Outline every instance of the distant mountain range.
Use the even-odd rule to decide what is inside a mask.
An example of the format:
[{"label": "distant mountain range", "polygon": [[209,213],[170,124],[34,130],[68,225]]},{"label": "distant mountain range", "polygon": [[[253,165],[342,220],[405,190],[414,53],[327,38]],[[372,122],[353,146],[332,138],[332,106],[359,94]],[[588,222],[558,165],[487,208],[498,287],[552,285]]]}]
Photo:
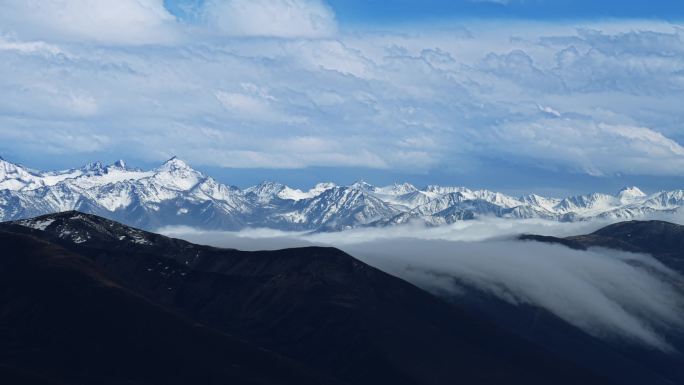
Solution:
[{"label": "distant mountain range", "polygon": [[292,231],[336,231],[365,226],[391,226],[414,222],[437,226],[485,216],[523,219],[534,218],[570,222],[595,218],[624,219],[636,218],[655,213],[672,213],[684,205],[684,190],[666,191],[648,195],[636,187],[625,188],[616,195],[596,193],[559,199],[532,195],[515,197],[487,190],[472,190],[464,187],[430,186],[419,188],[408,183],[377,187],[361,181],[348,186],[339,186],[332,183],[322,183],[305,192],[276,182],[267,182],[245,189],[225,185],[193,169],[181,159],[172,158],[155,169],[146,171],[128,167],[122,160],[110,165],[92,163],[77,169],[43,172],[29,169],[0,158],[0,221],[14,220],[70,210],[77,210],[98,215],[141,228],[152,229],[170,225],[184,225],[206,229],[237,230],[249,227],[261,227]]}]

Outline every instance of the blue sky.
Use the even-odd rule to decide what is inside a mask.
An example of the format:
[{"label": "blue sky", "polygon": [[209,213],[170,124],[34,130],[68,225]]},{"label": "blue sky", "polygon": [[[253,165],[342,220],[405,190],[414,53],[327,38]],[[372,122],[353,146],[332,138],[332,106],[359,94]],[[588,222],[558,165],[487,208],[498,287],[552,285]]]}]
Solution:
[{"label": "blue sky", "polygon": [[408,0],[331,0],[330,3],[341,21],[355,23],[359,22],[374,23],[378,21],[391,22],[431,19],[486,18],[520,18],[544,20],[575,19],[608,18],[657,18],[671,20],[681,19],[684,14],[684,8],[678,0],[656,0],[652,1],[626,0],[521,0],[483,1],[463,0],[426,0],[422,1]]},{"label": "blue sky", "polygon": [[493,1],[221,0],[167,0],[122,0],[115,3],[90,0],[0,0],[0,138],[0,156],[38,169],[69,168],[89,161],[125,159],[131,164],[149,168],[175,155],[231,184],[243,186],[271,178],[302,188],[322,180],[347,183],[360,178],[379,184],[400,181],[462,185],[514,191],[563,192],[610,191],[634,183],[649,191],[684,187],[684,24],[680,21],[684,8],[675,1]]},{"label": "blue sky", "polygon": [[[579,19],[612,18],[650,18],[668,20],[680,20],[684,15],[684,7],[678,0],[605,0],[601,1],[591,0],[421,0],[329,0],[328,4],[334,11],[339,21],[344,24],[367,24],[409,22],[434,19],[448,20],[468,18],[516,18],[546,20]],[[195,7],[203,2],[200,0],[165,0],[167,6],[175,15],[184,16],[183,6]]]}]

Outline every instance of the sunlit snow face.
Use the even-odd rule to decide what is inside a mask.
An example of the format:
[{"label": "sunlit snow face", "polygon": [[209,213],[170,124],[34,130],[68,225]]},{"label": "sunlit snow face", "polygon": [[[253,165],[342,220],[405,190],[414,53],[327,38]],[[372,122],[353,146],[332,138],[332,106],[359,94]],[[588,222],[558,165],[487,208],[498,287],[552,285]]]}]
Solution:
[{"label": "sunlit snow face", "polygon": [[[5,189],[0,204],[0,220],[24,219],[28,216],[70,210],[86,209],[99,214],[107,213],[112,219],[124,221],[135,226],[191,225],[200,223],[207,229],[242,229],[247,226],[276,228],[286,230],[330,231],[364,227],[379,228],[398,225],[443,226],[473,219],[485,224],[490,218],[527,219],[553,222],[575,222],[591,219],[606,222],[659,215],[666,219],[684,205],[684,191],[678,190],[646,194],[635,187],[625,188],[615,195],[595,193],[564,198],[543,197],[539,195],[512,196],[488,190],[473,190],[463,187],[433,185],[421,188],[407,183],[378,187],[362,181],[346,186],[338,186],[332,183],[320,183],[305,192],[277,182],[264,182],[246,189],[225,185],[195,170],[175,156],[158,167],[147,171],[129,168],[122,160],[108,166],[93,162],[77,169],[41,172],[0,160],[0,185]],[[133,224],[126,211],[140,213]]]}]

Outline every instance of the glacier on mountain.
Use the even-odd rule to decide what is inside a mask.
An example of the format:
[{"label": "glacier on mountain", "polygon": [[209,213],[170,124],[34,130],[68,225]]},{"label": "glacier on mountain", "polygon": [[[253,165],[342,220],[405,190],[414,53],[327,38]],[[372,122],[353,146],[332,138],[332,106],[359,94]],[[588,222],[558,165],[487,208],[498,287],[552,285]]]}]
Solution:
[{"label": "glacier on mountain", "polygon": [[266,182],[244,189],[223,184],[195,170],[185,162],[174,157],[155,169],[147,171],[128,167],[123,160],[110,165],[91,163],[77,169],[44,172],[30,169],[0,158],[0,221],[18,220],[56,212],[75,210],[98,215],[144,229],[178,225],[217,230],[236,230],[260,227],[291,231],[336,231],[367,226],[391,226],[414,222],[435,226],[486,216],[490,217],[528,219],[534,218],[570,222],[595,218],[624,219],[635,218],[657,213],[672,213],[684,205],[684,190],[665,191],[647,195],[636,187],[628,187],[613,195],[597,193],[563,198],[550,198],[532,194],[516,197],[487,190],[473,190],[463,187],[431,185],[421,189],[408,183],[379,187],[360,181],[348,186],[339,186],[332,183],[320,183],[307,191],[292,188],[280,183]]}]

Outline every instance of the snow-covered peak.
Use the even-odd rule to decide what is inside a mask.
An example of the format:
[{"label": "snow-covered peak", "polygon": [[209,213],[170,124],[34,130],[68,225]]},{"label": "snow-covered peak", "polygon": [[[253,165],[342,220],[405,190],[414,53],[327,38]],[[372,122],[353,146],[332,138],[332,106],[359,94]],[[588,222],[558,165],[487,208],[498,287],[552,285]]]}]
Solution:
[{"label": "snow-covered peak", "polygon": [[168,160],[163,163],[157,170],[160,171],[169,171],[186,170],[190,170],[194,171],[186,162],[174,156]]},{"label": "snow-covered peak", "polygon": [[396,196],[403,195],[418,191],[418,189],[413,185],[409,183],[404,183],[400,184],[395,182],[393,185],[383,187],[376,189],[377,193]]},{"label": "snow-covered peak", "polygon": [[244,196],[242,191],[236,187],[224,185],[218,182],[211,177],[207,177],[192,190],[192,196],[201,200],[210,200],[226,202],[232,202],[236,200],[241,200]]},{"label": "snow-covered peak", "polygon": [[23,167],[0,158],[0,178],[7,178],[5,177],[16,175],[22,172],[28,172]]},{"label": "snow-covered peak", "polygon": [[126,170],[127,168],[125,161],[120,159],[113,163],[110,167],[119,169]]},{"label": "snow-covered peak", "polygon": [[336,187],[335,183],[320,183],[308,191],[304,191],[297,189],[293,189],[286,186],[276,194],[280,199],[298,201],[316,197],[326,191]]},{"label": "snow-covered peak", "polygon": [[621,202],[631,202],[637,200],[641,198],[646,197],[645,193],[637,187],[633,186],[629,187],[626,187],[620,190],[618,194],[618,197]]},{"label": "snow-covered peak", "polygon": [[540,207],[548,211],[552,211],[554,207],[560,202],[560,199],[543,197],[535,194],[528,194],[530,195],[525,195],[520,198],[521,202],[527,205]]},{"label": "snow-covered peak", "polygon": [[91,162],[93,163],[88,163],[79,169],[85,173],[92,173],[97,174],[105,172],[105,168],[101,162]]},{"label": "snow-covered peak", "polygon": [[282,199],[287,200],[299,201],[304,199],[308,199],[313,197],[317,195],[310,194],[310,192],[306,192],[299,189],[293,189],[287,186],[277,193],[277,196]]},{"label": "snow-covered peak", "polygon": [[357,181],[351,185],[349,187],[356,190],[360,190],[368,192],[373,192],[377,188],[363,180],[358,180],[360,181]]},{"label": "snow-covered peak", "polygon": [[154,178],[157,183],[166,188],[177,190],[186,191],[193,188],[205,178],[201,173],[193,169],[185,162],[175,157],[173,157],[162,164],[155,172]]},{"label": "snow-covered peak", "polygon": [[254,194],[259,195],[274,195],[282,190],[287,187],[283,184],[275,182],[263,181],[257,185],[246,189],[245,192]]},{"label": "snow-covered peak", "polygon": [[426,187],[425,192],[434,194],[438,194],[461,193],[471,193],[470,189],[464,187],[446,186],[430,185]]},{"label": "snow-covered peak", "polygon": [[564,214],[569,212],[588,214],[608,210],[615,207],[619,200],[610,195],[599,193],[593,193],[588,195],[575,196],[561,200],[554,208],[558,213]]},{"label": "snow-covered peak", "polygon": [[25,173],[28,173],[24,168],[16,164],[12,163],[0,158],[0,180],[13,177],[18,176]]},{"label": "snow-covered peak", "polygon": [[44,184],[39,175],[26,168],[0,158],[0,190],[6,189],[16,191],[28,188],[37,188],[43,186]]},{"label": "snow-covered peak", "polygon": [[334,183],[330,182],[322,182],[324,183],[319,183],[315,185],[313,189],[310,190],[310,192],[316,192],[321,193],[330,189],[337,187],[338,186]]},{"label": "snow-covered peak", "polygon": [[475,191],[458,191],[463,194],[470,199],[477,199],[486,201],[490,203],[493,203],[506,208],[511,208],[516,207],[522,204],[522,202],[515,198],[506,195],[501,193],[495,192],[488,190],[479,190]]},{"label": "snow-covered peak", "polygon": [[268,203],[277,197],[278,197],[279,193],[288,188],[288,187],[283,184],[274,182],[264,181],[257,185],[246,189],[245,192],[248,194],[254,195],[259,203]]},{"label": "snow-covered peak", "polygon": [[[667,191],[647,196],[636,187],[624,188],[617,196],[598,193],[559,199],[533,195],[514,197],[493,191],[434,185],[420,189],[406,183],[377,188],[363,180],[342,188],[330,183],[320,183],[308,191],[291,188],[278,182],[265,182],[245,190],[225,185],[192,169],[186,162],[174,157],[155,169],[148,171],[130,168],[121,160],[105,167],[100,163],[92,163],[80,168],[63,171],[35,171],[0,159],[0,210],[0,220],[23,219],[30,215],[75,210],[105,215],[138,226],[173,224],[207,226],[222,229],[238,230],[248,226],[273,226],[285,230],[310,230],[351,228],[355,226],[396,224],[419,218],[432,226],[487,215],[505,218],[537,218],[571,221],[593,218],[632,218],[659,212],[671,212],[684,207],[684,191]],[[35,229],[52,228],[50,221],[25,223]],[[132,221],[130,213],[136,213]]]}]

